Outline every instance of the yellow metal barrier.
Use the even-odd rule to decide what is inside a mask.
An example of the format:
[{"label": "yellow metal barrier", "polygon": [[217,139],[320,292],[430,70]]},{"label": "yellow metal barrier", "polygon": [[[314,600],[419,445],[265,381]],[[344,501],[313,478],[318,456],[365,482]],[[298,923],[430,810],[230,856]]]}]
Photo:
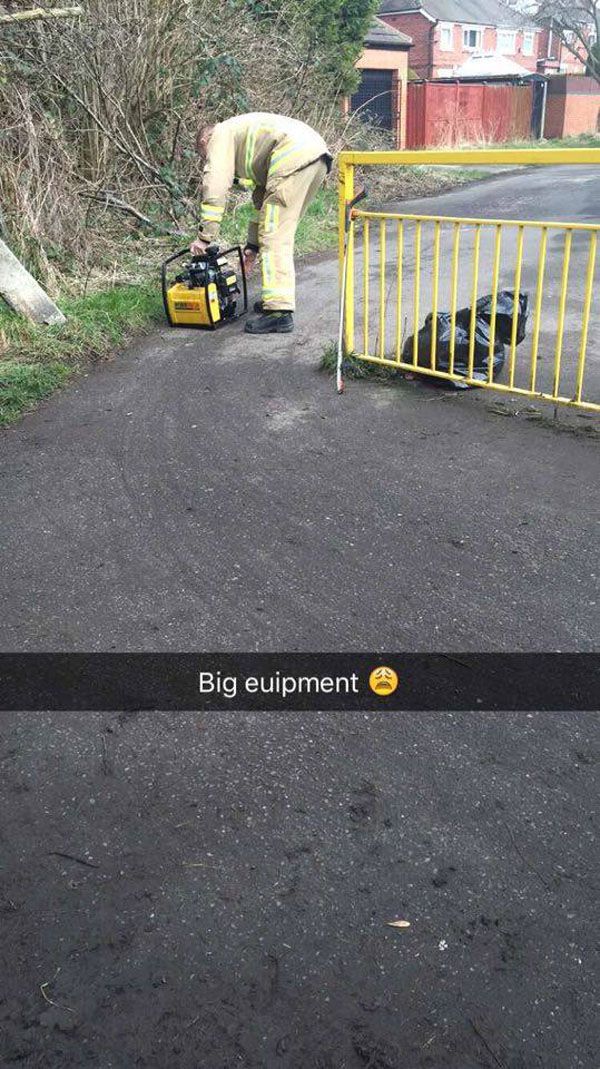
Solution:
[{"label": "yellow metal barrier", "polygon": [[[353,210],[348,236],[344,318],[345,349],[359,359],[411,372],[600,412],[600,400],[585,396],[586,368],[594,303],[594,284],[600,224],[458,217]],[[364,153],[343,153],[340,158],[340,269],[343,265],[345,209],[354,196],[354,168],[372,165],[517,165],[600,164],[600,149],[529,149]],[[519,302],[515,301],[505,380],[497,381],[494,368],[498,315],[498,294],[503,288],[531,294],[531,327],[517,359]],[[487,372],[485,379],[473,376],[476,345],[476,304],[481,292],[492,294]],[[466,376],[455,371],[457,313],[462,292],[462,304],[471,306]],[[450,312],[450,338],[447,371],[437,367],[438,311]],[[431,349],[426,366],[419,356],[419,332],[426,313],[431,313]],[[562,267],[555,277],[548,271],[548,254],[559,242],[562,254]],[[586,261],[584,276],[572,270],[574,249]],[[354,259],[363,259],[358,278]],[[362,343],[357,350],[355,342],[356,326]],[[409,353],[405,333],[413,334]],[[375,315],[372,308],[373,296],[378,304]],[[464,255],[471,261],[465,269]]]}]

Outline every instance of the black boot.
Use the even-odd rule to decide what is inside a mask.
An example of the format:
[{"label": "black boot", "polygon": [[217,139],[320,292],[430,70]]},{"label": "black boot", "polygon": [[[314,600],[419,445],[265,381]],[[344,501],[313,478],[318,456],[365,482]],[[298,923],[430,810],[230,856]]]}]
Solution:
[{"label": "black boot", "polygon": [[264,304],[262,300],[257,300],[254,304],[254,312],[261,315],[264,311]]},{"label": "black boot", "polygon": [[288,333],[292,332],[294,328],[293,319],[293,313],[289,311],[266,311],[256,317],[247,321],[245,328],[245,332],[252,334],[265,334]]}]

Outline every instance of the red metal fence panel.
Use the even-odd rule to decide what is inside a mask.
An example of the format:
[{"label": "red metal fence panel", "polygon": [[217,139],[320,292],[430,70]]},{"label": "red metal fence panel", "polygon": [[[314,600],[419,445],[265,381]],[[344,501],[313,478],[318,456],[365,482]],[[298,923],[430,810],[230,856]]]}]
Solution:
[{"label": "red metal fence panel", "polygon": [[501,142],[530,136],[533,96],[532,85],[465,84],[457,81],[453,83],[439,82],[410,83],[408,89],[407,148],[414,149],[430,147],[451,147],[464,142]]}]

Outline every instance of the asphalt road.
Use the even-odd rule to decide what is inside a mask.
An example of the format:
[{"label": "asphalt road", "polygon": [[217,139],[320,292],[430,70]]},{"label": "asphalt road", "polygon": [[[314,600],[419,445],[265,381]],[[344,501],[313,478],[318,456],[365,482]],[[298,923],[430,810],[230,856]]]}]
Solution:
[{"label": "asphalt road", "polygon": [[[2,914],[1,1065],[42,1069],[81,1067],[348,1069],[596,1069],[598,1044],[598,716],[587,715],[129,715],[5,715],[2,737]],[[233,328],[214,337],[163,331],[82,378],[1,437],[3,513],[1,646],[5,649],[596,649],[597,645],[598,440],[591,420],[566,415],[556,424],[517,402],[495,407],[483,394],[452,394],[413,383],[394,389],[354,382],[342,400],[315,367],[321,344],[335,335],[335,267],[325,259],[302,269],[297,333],[288,338],[257,341]],[[472,204],[511,190],[541,207],[544,176],[500,178],[468,193]],[[436,200],[441,210],[456,206],[457,193]],[[411,922],[405,930],[386,925],[397,918]]]}]

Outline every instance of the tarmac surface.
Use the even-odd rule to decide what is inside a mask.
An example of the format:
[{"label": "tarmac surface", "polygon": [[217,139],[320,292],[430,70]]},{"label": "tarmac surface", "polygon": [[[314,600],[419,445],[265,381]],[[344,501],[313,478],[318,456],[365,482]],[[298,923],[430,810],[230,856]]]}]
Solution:
[{"label": "tarmac surface", "polygon": [[[598,716],[590,714],[124,714],[4,714],[2,743],[2,971],[0,1064],[38,1069],[64,1066],[325,1069],[595,1069],[600,1038],[598,1006]],[[163,330],[81,378],[1,437],[3,515],[1,648],[8,650],[593,650],[598,648],[598,439],[595,420],[479,393],[459,394],[411,382],[395,388],[356,381],[341,399],[317,367],[321,346],[335,337],[335,263],[320,258],[301,269],[297,333],[278,339],[246,338],[237,326],[212,336]],[[572,218],[591,216],[591,183],[553,171],[500,177],[426,203],[429,211],[496,211],[495,198],[518,200],[521,213],[554,212],[561,186]]]}]

